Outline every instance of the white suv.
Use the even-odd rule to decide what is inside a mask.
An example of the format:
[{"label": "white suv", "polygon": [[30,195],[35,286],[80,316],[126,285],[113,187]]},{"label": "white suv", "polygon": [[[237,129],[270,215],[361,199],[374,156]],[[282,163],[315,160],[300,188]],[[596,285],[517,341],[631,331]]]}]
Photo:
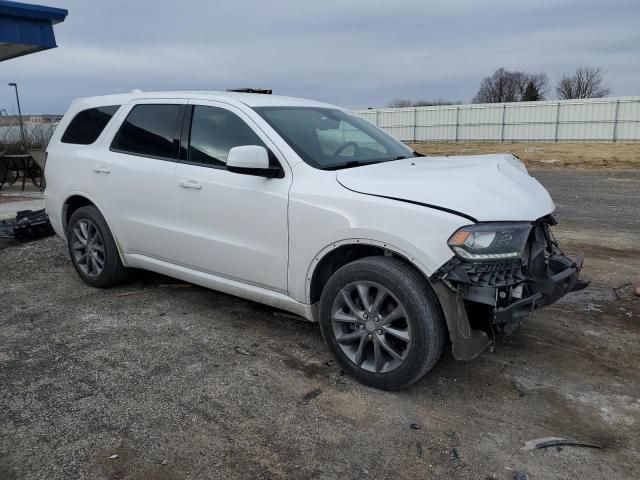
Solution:
[{"label": "white suv", "polygon": [[319,102],[257,93],[203,92],[131,93],[74,100],[48,145],[46,207],[55,231],[67,240],[70,254],[79,276],[90,286],[106,287],[125,280],[129,268],[146,269],[283,309],[319,323],[324,337],[343,369],[367,385],[394,390],[413,383],[434,366],[448,342],[456,359],[472,360],[494,342],[494,332],[509,332],[532,311],[586,285],[578,278],[582,263],[563,256],[550,232],[554,202],[518,159],[510,154],[458,157],[424,157],[365,120],[341,108]]}]

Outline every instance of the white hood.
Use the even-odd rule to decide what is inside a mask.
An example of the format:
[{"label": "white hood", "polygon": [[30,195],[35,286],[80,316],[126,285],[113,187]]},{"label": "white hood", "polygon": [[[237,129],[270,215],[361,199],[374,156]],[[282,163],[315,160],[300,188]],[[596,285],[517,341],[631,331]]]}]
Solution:
[{"label": "white hood", "polygon": [[341,170],[337,171],[337,181],[348,189],[361,193],[410,201],[461,213],[478,221],[532,221],[555,211],[555,205],[545,188],[535,179],[518,166],[519,161],[509,154],[439,157],[419,157]]}]

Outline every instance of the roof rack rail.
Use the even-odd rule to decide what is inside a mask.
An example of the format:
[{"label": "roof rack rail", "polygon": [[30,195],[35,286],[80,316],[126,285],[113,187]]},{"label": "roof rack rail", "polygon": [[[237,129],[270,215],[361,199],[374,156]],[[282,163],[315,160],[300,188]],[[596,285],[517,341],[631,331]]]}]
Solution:
[{"label": "roof rack rail", "polygon": [[272,94],[272,90],[271,89],[249,88],[229,88],[225,90],[226,92],[247,93],[268,94]]}]

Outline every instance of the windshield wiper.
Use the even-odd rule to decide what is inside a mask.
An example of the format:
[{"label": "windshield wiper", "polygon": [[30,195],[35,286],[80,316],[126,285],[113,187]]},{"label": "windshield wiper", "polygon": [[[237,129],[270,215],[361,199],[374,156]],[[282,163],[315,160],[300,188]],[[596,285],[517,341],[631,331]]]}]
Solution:
[{"label": "windshield wiper", "polygon": [[357,160],[353,160],[340,164],[334,165],[330,165],[322,168],[322,170],[335,170],[347,168],[357,167],[386,162],[405,159],[410,157],[402,156],[398,156],[398,157],[386,159],[380,159],[364,161]]},{"label": "windshield wiper", "polygon": [[335,170],[363,166],[378,163],[380,163],[380,160],[370,161],[366,161],[352,160],[347,162],[339,164],[334,165],[330,165],[322,168],[322,170]]}]

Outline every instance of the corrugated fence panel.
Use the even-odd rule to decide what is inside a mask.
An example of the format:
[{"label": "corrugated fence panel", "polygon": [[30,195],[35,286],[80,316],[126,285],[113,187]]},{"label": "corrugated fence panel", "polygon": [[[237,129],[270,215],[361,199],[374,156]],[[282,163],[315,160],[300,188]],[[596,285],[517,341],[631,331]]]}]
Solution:
[{"label": "corrugated fence panel", "polygon": [[539,122],[533,123],[506,124],[504,130],[504,141],[515,141],[519,140],[524,141],[553,141],[554,139],[556,129],[554,123],[548,123]]},{"label": "corrugated fence panel", "polygon": [[586,139],[596,141],[611,141],[613,137],[613,122],[592,122],[588,123],[576,122],[570,123],[560,123],[558,127],[558,141],[580,141]]},{"label": "corrugated fence panel", "polygon": [[640,137],[640,122],[632,122],[628,123],[619,124],[616,131],[616,135],[617,141],[637,141]]},{"label": "corrugated fence panel", "polygon": [[414,115],[415,109],[391,109],[389,110],[380,110],[378,113],[378,125],[380,126],[397,138],[404,141],[408,141],[414,139]]},{"label": "corrugated fence panel", "polygon": [[537,105],[536,103],[526,102],[521,105],[517,104],[510,104],[506,107],[505,118],[505,122],[508,124],[545,123],[555,123],[557,114],[557,104],[546,104],[548,103]]},{"label": "corrugated fence panel", "polygon": [[416,130],[416,141],[440,141],[447,142],[456,140],[455,135],[455,127],[432,125],[430,126],[418,126]]},{"label": "corrugated fence panel", "polygon": [[485,106],[460,106],[459,123],[472,125],[477,124],[499,124],[502,122],[503,108],[502,104],[495,104],[497,105]]},{"label": "corrugated fence panel", "polygon": [[457,116],[457,107],[450,108],[417,108],[415,113],[417,125],[416,132],[416,140],[421,141],[455,141],[455,128]]},{"label": "corrugated fence panel", "polygon": [[376,124],[376,121],[377,111],[373,110],[365,110],[367,111],[362,111],[358,112],[360,116],[361,116],[370,122]]},{"label": "corrugated fence panel", "polygon": [[640,101],[627,101],[621,100],[619,104],[618,120],[623,121],[634,121],[636,122],[640,121]]},{"label": "corrugated fence panel", "polygon": [[488,138],[500,140],[502,127],[499,125],[486,124],[488,125],[478,124],[480,125],[460,125],[458,128],[459,133],[458,138],[459,141],[482,141]]},{"label": "corrugated fence panel", "polygon": [[390,109],[369,109],[358,113],[403,141],[613,141],[640,141],[640,97],[621,97],[613,98],[511,103],[422,107]]}]

